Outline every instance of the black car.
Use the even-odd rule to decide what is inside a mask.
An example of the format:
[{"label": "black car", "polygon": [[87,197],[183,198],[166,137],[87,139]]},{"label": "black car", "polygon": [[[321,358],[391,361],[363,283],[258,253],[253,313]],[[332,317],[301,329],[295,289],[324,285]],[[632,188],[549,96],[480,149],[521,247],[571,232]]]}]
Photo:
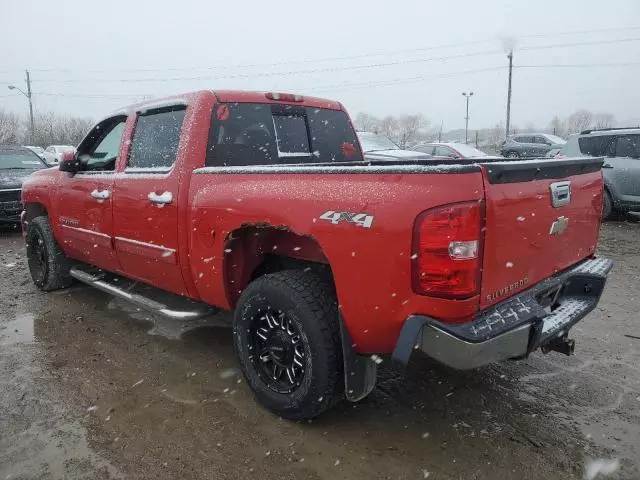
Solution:
[{"label": "black car", "polygon": [[37,170],[48,168],[45,162],[36,154],[28,148],[15,146],[0,146],[0,223],[12,223],[19,222],[22,209],[21,196],[22,183],[25,177]]}]

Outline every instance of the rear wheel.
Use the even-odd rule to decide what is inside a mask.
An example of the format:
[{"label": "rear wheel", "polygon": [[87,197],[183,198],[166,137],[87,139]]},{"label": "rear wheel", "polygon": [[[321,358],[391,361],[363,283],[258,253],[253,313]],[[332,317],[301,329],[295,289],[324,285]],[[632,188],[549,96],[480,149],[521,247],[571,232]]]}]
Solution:
[{"label": "rear wheel", "polygon": [[313,418],[334,405],[342,398],[344,380],[337,303],[333,287],[322,275],[312,271],[289,270],[262,276],[251,283],[240,297],[234,317],[234,348],[246,380],[257,398],[263,405],[281,416],[293,420],[300,420]]},{"label": "rear wheel", "polygon": [[70,286],[73,280],[69,274],[70,262],[59,247],[54,237],[48,218],[43,215],[32,219],[28,224],[26,237],[27,257],[28,265],[34,284],[39,288],[45,291],[50,291]]}]

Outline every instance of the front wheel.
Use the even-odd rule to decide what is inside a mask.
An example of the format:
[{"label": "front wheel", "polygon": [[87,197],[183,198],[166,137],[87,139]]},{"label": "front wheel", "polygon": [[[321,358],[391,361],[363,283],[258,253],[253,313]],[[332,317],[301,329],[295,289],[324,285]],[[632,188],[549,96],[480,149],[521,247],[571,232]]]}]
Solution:
[{"label": "front wheel", "polygon": [[509,152],[506,154],[506,158],[519,158],[519,157],[518,153],[514,152]]},{"label": "front wheel", "polygon": [[69,273],[71,264],[60,248],[55,239],[48,218],[44,216],[39,216],[31,220],[28,224],[26,238],[27,259],[29,268],[34,284],[43,291],[50,291],[70,286],[73,280]]},{"label": "front wheel", "polygon": [[337,303],[332,284],[320,274],[312,271],[289,270],[263,276],[250,283],[239,299],[234,318],[234,349],[247,382],[257,398],[264,406],[283,417],[292,420],[301,420],[313,418],[334,405],[342,398],[344,381]]},{"label": "front wheel", "polygon": [[609,192],[605,189],[603,197],[603,201],[602,216],[603,220],[611,219],[613,215],[613,204],[611,196]]}]

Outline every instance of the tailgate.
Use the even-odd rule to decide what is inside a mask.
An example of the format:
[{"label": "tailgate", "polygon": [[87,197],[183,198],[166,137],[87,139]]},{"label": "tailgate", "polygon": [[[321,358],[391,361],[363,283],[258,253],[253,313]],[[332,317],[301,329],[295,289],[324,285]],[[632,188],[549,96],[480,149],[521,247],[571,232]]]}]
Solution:
[{"label": "tailgate", "polygon": [[482,165],[485,185],[486,217],[480,308],[484,309],[594,254],[598,238],[602,200],[602,178],[601,171],[602,159],[581,158],[487,163]]}]

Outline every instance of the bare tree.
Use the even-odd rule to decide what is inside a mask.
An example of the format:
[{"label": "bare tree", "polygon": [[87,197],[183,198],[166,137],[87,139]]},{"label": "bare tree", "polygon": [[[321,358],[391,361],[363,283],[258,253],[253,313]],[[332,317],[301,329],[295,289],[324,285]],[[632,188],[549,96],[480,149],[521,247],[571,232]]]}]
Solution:
[{"label": "bare tree", "polygon": [[487,146],[497,150],[499,144],[504,138],[505,127],[504,123],[501,122],[496,124],[486,132],[486,142]]},{"label": "bare tree", "polygon": [[612,114],[608,113],[598,113],[593,116],[593,122],[592,126],[597,129],[610,128],[615,125],[615,118]]},{"label": "bare tree", "polygon": [[593,120],[593,115],[590,111],[583,109],[577,111],[570,115],[567,121],[567,134],[579,133],[579,132],[591,127]]},{"label": "bare tree", "polygon": [[550,122],[547,128],[548,132],[560,137],[566,137],[568,128],[567,124],[567,120],[559,117],[556,114]]},{"label": "bare tree", "polygon": [[364,112],[359,112],[355,119],[355,126],[357,130],[370,132],[377,133],[378,127],[380,120],[374,116]]},{"label": "bare tree", "polygon": [[398,142],[402,148],[412,147],[421,141],[425,141],[430,135],[428,128],[430,123],[422,114],[416,114],[414,115],[402,115],[398,121]]},{"label": "bare tree", "polygon": [[33,143],[37,145],[45,147],[49,145],[56,144],[77,145],[92,126],[93,122],[92,119],[67,116],[61,116],[51,112],[37,113],[34,121],[35,125]]},{"label": "bare tree", "polygon": [[22,143],[23,135],[21,119],[14,112],[7,112],[0,108],[0,144],[5,144],[14,145]]},{"label": "bare tree", "polygon": [[398,122],[396,118],[392,116],[385,116],[380,122],[378,128],[378,133],[392,139],[396,139],[398,130]]}]

